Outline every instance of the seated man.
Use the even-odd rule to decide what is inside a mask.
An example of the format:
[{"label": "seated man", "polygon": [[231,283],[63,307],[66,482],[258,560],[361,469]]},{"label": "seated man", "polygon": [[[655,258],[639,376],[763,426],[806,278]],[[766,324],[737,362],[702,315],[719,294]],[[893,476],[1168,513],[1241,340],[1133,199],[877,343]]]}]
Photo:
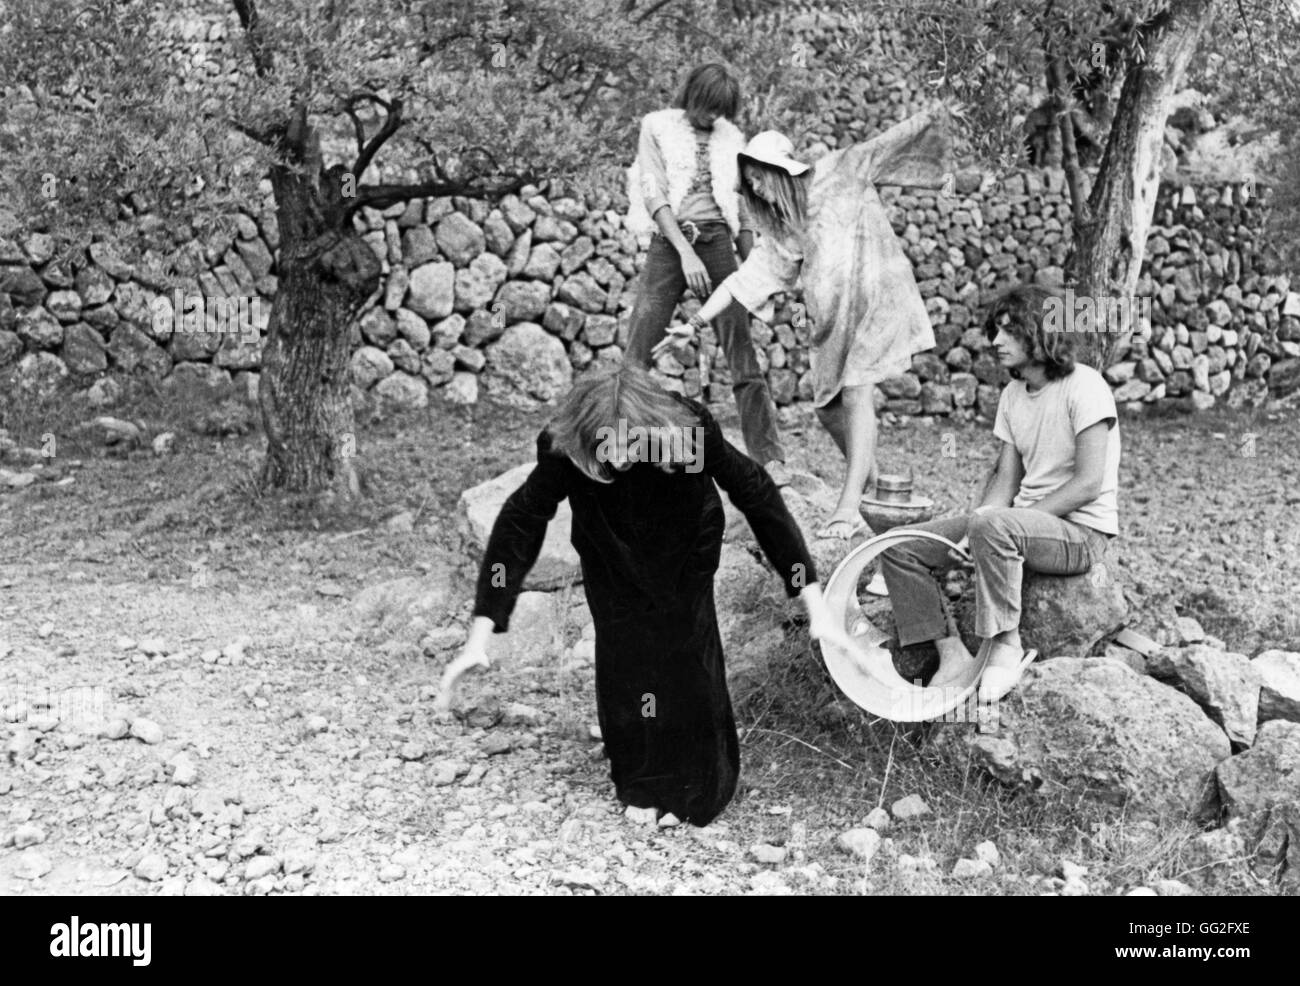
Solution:
[{"label": "seated man", "polygon": [[[982,638],[979,659],[988,656],[977,697],[981,703],[996,702],[1014,688],[1037,653],[1024,651],[1019,634],[1022,570],[1061,575],[1085,573],[1099,559],[1118,530],[1117,494],[1120,441],[1115,403],[1110,388],[1096,369],[1074,363],[1070,334],[1046,331],[1042,322],[1053,294],[1041,286],[1021,285],[1005,291],[990,304],[983,331],[1012,378],[1001,394],[993,432],[1002,443],[996,465],[987,480],[981,504],[971,513],[916,525],[967,547],[974,563],[976,633]],[[902,647],[933,641],[941,663],[929,685],[938,688],[961,677],[971,659],[959,638],[948,634],[940,591],[932,573],[951,566],[958,560],[940,543],[917,541],[887,551],[880,557]]]}]

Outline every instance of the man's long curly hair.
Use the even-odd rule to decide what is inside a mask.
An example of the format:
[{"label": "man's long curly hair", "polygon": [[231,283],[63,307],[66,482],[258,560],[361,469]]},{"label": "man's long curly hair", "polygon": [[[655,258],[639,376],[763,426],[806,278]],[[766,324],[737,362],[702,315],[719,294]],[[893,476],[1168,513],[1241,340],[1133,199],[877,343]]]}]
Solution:
[{"label": "man's long curly hair", "polygon": [[[1044,324],[1052,299],[1060,300],[1060,292],[1040,285],[1020,284],[1004,290],[994,297],[988,306],[983,323],[983,332],[989,343],[994,340],[999,330],[1004,329],[1022,343],[1031,361],[1043,364],[1047,380],[1062,379],[1073,372],[1075,363],[1073,335],[1069,332],[1049,331]],[[1013,377],[1019,378],[1017,371],[1010,371]]]}]

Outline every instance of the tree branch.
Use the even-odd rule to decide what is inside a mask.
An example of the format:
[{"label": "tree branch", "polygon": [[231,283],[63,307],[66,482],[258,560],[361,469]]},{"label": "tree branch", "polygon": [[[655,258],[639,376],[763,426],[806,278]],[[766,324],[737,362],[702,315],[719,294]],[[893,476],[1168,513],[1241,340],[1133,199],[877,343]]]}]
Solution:
[{"label": "tree branch", "polygon": [[387,113],[383,125],[360,152],[354,164],[352,173],[358,181],[371,163],[375,155],[383,145],[405,122],[402,118],[403,102],[399,97],[388,103],[375,96],[369,96],[372,100],[385,106]]},{"label": "tree branch", "polygon": [[272,55],[262,30],[260,17],[254,0],[231,0],[247,38],[256,73],[260,77],[265,77],[271,74],[274,68]]},{"label": "tree branch", "polygon": [[442,181],[408,184],[384,184],[364,186],[357,189],[357,194],[345,209],[345,218],[363,206],[383,208],[415,198],[458,196],[473,198],[492,199],[515,192],[535,180],[535,175],[523,174],[492,184],[481,184],[476,181]]}]

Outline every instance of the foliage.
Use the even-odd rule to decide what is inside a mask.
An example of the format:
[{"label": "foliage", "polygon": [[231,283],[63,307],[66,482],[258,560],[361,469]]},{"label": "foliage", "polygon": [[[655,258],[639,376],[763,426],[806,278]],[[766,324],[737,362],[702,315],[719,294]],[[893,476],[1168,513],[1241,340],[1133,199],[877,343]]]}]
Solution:
[{"label": "foliage", "polygon": [[[0,64],[0,90],[9,95],[0,125],[0,147],[10,160],[0,194],[21,224],[83,236],[147,209],[165,216],[174,229],[190,222],[198,233],[251,197],[271,164],[286,161],[283,139],[299,115],[326,134],[324,162],[353,174],[359,190],[377,178],[417,191],[482,195],[529,181],[571,178],[579,188],[598,185],[631,160],[638,116],[669,101],[690,66],[713,58],[729,63],[741,78],[754,125],[777,125],[813,76],[794,66],[781,32],[753,32],[727,6],[696,0],[643,4],[619,0],[237,0],[232,4],[202,0],[177,17],[170,6],[111,0],[12,0],[12,15],[0,35],[8,56]],[[179,36],[197,13],[223,15],[224,37],[206,43],[221,60],[215,75],[189,63]]]}]

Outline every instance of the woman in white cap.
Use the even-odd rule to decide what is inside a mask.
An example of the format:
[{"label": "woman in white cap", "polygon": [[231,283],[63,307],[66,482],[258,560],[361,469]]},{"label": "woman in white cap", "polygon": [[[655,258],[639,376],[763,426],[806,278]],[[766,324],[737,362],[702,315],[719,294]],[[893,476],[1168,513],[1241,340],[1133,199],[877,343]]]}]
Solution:
[{"label": "woman in white cap", "polygon": [[909,370],[912,356],[936,345],[931,325],[909,262],[891,226],[876,190],[880,184],[939,189],[953,178],[949,110],[942,106],[907,119],[869,141],[830,153],[811,166],[795,159],[790,139],[772,130],[755,135],[740,155],[741,190],[762,237],[741,267],[724,281],[685,326],[675,327],[655,351],[686,341],[736,300],[760,318],[771,318],[773,294],[792,291],[801,277],[810,327],[814,403],[820,419],[847,460],[846,474],[838,503],[816,536],[849,538],[863,528],[858,503],[874,471],[876,424],[873,388],[878,381]]}]

